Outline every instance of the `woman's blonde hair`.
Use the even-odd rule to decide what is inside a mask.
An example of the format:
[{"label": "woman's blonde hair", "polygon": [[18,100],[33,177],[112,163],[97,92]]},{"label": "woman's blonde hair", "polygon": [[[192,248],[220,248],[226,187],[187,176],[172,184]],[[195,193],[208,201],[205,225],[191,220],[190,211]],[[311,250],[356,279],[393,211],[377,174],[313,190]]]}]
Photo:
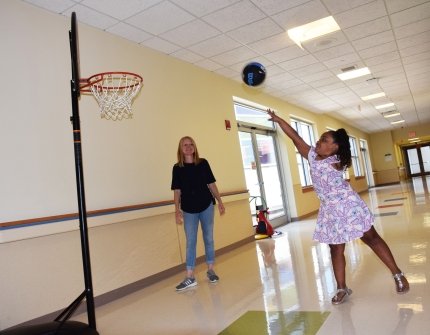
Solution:
[{"label": "woman's blonde hair", "polygon": [[182,148],[183,142],[186,140],[190,140],[194,146],[193,163],[196,164],[200,163],[200,159],[197,148],[196,144],[193,138],[189,136],[185,136],[180,139],[177,151],[177,163],[181,168],[182,166],[183,168],[185,159]]}]

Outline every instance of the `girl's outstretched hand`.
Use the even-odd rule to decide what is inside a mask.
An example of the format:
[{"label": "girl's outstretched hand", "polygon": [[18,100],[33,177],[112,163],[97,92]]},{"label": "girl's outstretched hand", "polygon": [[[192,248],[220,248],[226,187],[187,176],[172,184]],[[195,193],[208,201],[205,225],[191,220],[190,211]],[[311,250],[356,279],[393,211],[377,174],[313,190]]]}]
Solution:
[{"label": "girl's outstretched hand", "polygon": [[269,121],[278,122],[279,122],[280,119],[281,118],[274,113],[276,112],[270,109],[267,109],[266,113],[268,114],[270,118],[269,117]]}]

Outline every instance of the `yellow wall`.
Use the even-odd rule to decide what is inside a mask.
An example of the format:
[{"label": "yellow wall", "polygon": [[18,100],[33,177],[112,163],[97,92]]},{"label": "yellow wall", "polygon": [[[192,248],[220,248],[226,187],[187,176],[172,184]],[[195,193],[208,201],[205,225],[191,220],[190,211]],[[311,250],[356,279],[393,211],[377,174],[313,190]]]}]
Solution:
[{"label": "yellow wall", "polygon": [[398,182],[406,177],[405,166],[405,161],[401,151],[401,147],[410,144],[409,140],[411,132],[424,141],[430,141],[430,123],[415,126],[403,127],[389,131],[370,134],[370,141],[372,146],[371,157],[372,155],[373,168],[375,172],[375,184],[378,185],[393,183]]}]

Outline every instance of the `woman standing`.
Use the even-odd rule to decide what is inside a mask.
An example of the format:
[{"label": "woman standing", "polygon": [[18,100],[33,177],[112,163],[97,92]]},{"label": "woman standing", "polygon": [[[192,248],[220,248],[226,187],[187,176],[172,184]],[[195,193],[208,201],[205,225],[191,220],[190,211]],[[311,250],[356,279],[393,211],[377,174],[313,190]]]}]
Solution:
[{"label": "woman standing", "polygon": [[218,203],[218,209],[221,216],[225,213],[225,209],[215,182],[216,181],[209,164],[204,158],[200,158],[198,152],[195,141],[190,136],[186,136],[180,139],[177,152],[177,163],[173,166],[171,188],[174,192],[175,214],[177,224],[184,224],[184,229],[186,237],[186,277],[176,288],[177,292],[198,285],[194,275],[198,227],[200,221],[202,229],[205,248],[206,263],[208,268],[207,273],[209,281],[213,283],[218,281],[219,279],[214,270],[215,253],[213,236],[214,214],[214,210],[215,198]]},{"label": "woman standing", "polygon": [[406,278],[397,265],[387,243],[382,239],[373,226],[374,218],[366,204],[343,177],[343,173],[351,164],[351,155],[349,137],[343,128],[336,131],[328,131],[322,134],[315,147],[308,145],[288,123],[269,109],[268,113],[272,121],[278,123],[287,136],[291,138],[299,153],[309,161],[313,186],[321,202],[314,236],[314,240],[329,244],[334,275],[337,283],[337,290],[332,300],[332,304],[341,304],[353,291],[346,286],[345,271],[346,264],[344,253],[346,243],[358,238],[368,245],[389,269],[393,276],[397,293],[406,293],[409,289],[409,284]]}]

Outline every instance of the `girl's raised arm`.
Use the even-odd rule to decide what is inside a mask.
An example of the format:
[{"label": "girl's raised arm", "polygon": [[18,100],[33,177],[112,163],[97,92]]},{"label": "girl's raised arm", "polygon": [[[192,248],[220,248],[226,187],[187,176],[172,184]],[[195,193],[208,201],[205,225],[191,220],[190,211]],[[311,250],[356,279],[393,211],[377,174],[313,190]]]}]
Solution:
[{"label": "girl's raised arm", "polygon": [[283,119],[275,114],[275,112],[269,109],[268,108],[267,113],[270,117],[271,122],[272,121],[278,123],[281,128],[284,132],[293,142],[295,146],[299,152],[303,157],[307,159],[310,148],[310,147],[297,132],[294,128],[293,128]]}]

